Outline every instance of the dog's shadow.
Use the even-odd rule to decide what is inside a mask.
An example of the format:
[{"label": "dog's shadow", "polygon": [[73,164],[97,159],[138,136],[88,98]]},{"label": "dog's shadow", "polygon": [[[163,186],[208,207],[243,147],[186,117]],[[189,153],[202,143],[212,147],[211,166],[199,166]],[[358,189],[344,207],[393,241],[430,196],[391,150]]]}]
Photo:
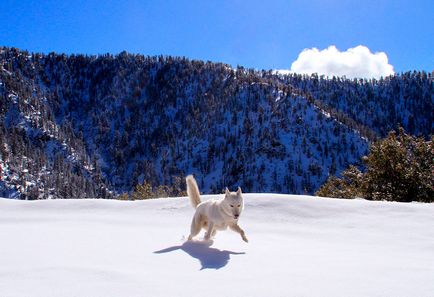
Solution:
[{"label": "dog's shadow", "polygon": [[200,270],[207,269],[219,269],[227,265],[230,259],[230,255],[238,255],[245,254],[245,252],[235,252],[224,250],[220,250],[215,248],[211,248],[212,241],[185,241],[182,245],[169,247],[155,252],[156,254],[160,254],[181,250],[185,252],[190,255],[190,256],[199,260],[202,266]]}]

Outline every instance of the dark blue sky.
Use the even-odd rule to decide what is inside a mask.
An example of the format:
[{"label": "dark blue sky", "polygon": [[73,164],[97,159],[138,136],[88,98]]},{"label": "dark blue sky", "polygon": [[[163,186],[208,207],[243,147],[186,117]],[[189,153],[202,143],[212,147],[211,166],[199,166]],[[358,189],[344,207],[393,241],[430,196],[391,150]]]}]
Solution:
[{"label": "dark blue sky", "polygon": [[107,52],[116,54],[123,50],[148,55],[167,54],[205,60],[217,61],[261,69],[288,69],[303,49],[315,47],[322,49],[334,44],[341,50],[360,45],[366,46],[373,52],[384,51],[397,72],[416,69],[430,71],[434,70],[434,1],[403,1],[399,0],[355,1],[332,0],[292,1],[223,1],[140,1],[136,0],[108,1],[79,0],[75,1],[18,1],[2,0],[0,6],[0,45],[12,46],[31,51],[98,54]]}]

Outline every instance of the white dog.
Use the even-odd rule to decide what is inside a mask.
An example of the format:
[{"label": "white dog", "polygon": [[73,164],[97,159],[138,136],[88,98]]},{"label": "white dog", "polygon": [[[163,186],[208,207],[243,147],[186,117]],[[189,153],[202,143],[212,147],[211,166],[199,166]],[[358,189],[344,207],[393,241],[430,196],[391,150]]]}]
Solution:
[{"label": "white dog", "polygon": [[201,202],[199,190],[196,181],[192,175],[186,176],[187,192],[191,202],[196,211],[192,220],[191,231],[188,239],[190,240],[200,232],[201,228],[206,229],[205,240],[208,240],[215,235],[217,230],[224,230],[228,227],[239,233],[244,241],[249,242],[244,232],[238,224],[238,219],[243,209],[243,199],[240,187],[236,192],[230,192],[226,187],[224,199],[210,200]]}]

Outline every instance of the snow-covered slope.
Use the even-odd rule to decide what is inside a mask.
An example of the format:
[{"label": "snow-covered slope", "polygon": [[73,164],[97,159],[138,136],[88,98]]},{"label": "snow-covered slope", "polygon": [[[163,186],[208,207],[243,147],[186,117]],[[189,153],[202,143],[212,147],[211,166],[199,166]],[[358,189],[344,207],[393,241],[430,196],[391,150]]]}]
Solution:
[{"label": "snow-covered slope", "polygon": [[433,123],[434,81],[431,74],[414,71],[377,80],[354,80],[292,74],[284,76],[242,67],[233,68],[228,65],[168,56],[147,56],[124,53],[114,56],[109,54],[96,56],[30,53],[13,48],[2,47],[0,53],[0,196],[23,199],[76,198],[92,197],[107,198],[133,191],[138,184],[149,183],[156,189],[165,190],[167,196],[178,196],[184,176],[195,173],[202,192],[210,194],[219,193],[227,186],[234,188],[241,185],[246,192],[270,192],[312,195],[332,175],[339,176],[350,164],[363,169],[362,157],[367,154],[371,142],[402,125],[408,133],[430,138],[434,127]]},{"label": "snow-covered slope", "polygon": [[246,206],[240,222],[250,240],[248,244],[243,242],[237,233],[229,231],[219,232],[212,245],[201,242],[185,242],[193,210],[186,198],[163,199],[131,202],[107,200],[70,200],[20,201],[0,199],[0,297],[23,296],[208,296],[434,296],[434,204],[375,202],[360,200],[343,200],[271,194],[245,194]]},{"label": "snow-covered slope", "polygon": [[[27,199],[99,197],[106,198],[133,190],[137,184],[150,183],[154,188],[165,185],[179,190],[178,181],[188,174],[197,174],[202,191],[209,194],[218,193],[227,186],[236,188],[239,184],[248,192],[260,191],[297,194],[314,193],[332,175],[340,174],[350,164],[361,165],[360,158],[367,153],[369,142],[359,127],[348,125],[306,94],[288,84],[283,84],[274,77],[264,78],[265,73],[242,68],[232,69],[223,64],[167,57],[162,59],[124,54],[116,56],[80,57],[33,55],[11,49],[0,55],[0,64],[12,64],[10,71],[0,68],[0,97],[5,99],[0,108],[0,171],[3,177],[0,183],[0,195]],[[166,196],[178,196],[180,192],[169,191]]]}]

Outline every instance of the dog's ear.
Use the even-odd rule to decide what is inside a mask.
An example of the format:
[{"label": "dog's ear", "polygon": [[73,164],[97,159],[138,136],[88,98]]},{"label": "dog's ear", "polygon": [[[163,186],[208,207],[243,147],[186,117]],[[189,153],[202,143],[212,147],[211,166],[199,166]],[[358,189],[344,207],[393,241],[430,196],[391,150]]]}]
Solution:
[{"label": "dog's ear", "polygon": [[238,187],[237,192],[238,195],[241,195],[242,193],[241,189],[242,188]]},{"label": "dog's ear", "polygon": [[225,195],[229,195],[230,193],[229,189],[226,187],[225,190]]}]

